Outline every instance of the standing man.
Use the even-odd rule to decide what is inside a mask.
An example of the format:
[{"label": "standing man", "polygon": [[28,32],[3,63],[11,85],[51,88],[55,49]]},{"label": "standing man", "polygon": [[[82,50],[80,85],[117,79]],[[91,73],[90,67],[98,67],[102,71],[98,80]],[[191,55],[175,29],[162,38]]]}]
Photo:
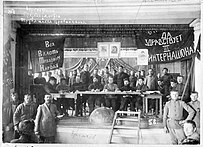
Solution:
[{"label": "standing man", "polygon": [[[156,84],[158,83],[157,80],[156,75],[155,77],[154,72],[152,68],[151,67],[148,71],[148,74],[145,79],[145,86],[146,84],[149,89],[147,90],[153,91],[157,90],[158,85]],[[149,109],[154,109],[155,111],[155,101],[157,101],[152,99],[150,100],[149,101]]]},{"label": "standing man", "polygon": [[102,85],[103,84],[104,85],[108,84],[109,76],[113,76],[112,77],[114,76],[109,72],[109,68],[107,67],[105,67],[104,77]]},{"label": "standing man", "polygon": [[[119,89],[124,86],[124,79],[128,79],[129,81],[129,75],[128,74],[124,72],[123,66],[119,66],[118,70],[117,79],[115,84],[117,84],[118,88]],[[120,107],[121,97],[123,97],[119,95],[116,102],[116,109],[117,111]]]},{"label": "standing man", "polygon": [[76,83],[77,70],[75,70],[71,72],[72,74],[69,79],[69,84],[68,84],[71,88],[73,84]]},{"label": "standing man", "polygon": [[48,94],[46,94],[44,100],[45,100],[44,104],[38,106],[37,113],[35,121],[35,134],[40,136],[40,138],[43,142],[44,143],[54,143],[55,139],[56,131],[56,119],[58,114],[59,116],[59,110],[58,112],[57,108],[55,104],[52,104],[52,96]]},{"label": "standing man", "polygon": [[148,71],[148,76],[147,74],[145,84],[148,86],[149,90],[153,91],[157,90],[157,85],[158,87],[157,83],[157,79],[155,75],[154,74],[153,68],[152,70],[151,67]]},{"label": "standing man", "polygon": [[163,85],[165,90],[168,96],[169,94],[170,96],[170,90],[169,90],[171,78],[172,80],[173,78],[168,72],[168,68],[163,68],[162,73],[161,79],[163,80]]},{"label": "standing man", "polygon": [[90,72],[88,70],[88,66],[89,65],[85,64],[82,72],[80,76],[81,76],[81,81],[84,85],[86,88],[86,90],[88,90],[88,86],[89,86],[91,81],[90,78]]},{"label": "standing man", "polygon": [[92,84],[93,82],[93,78],[96,77],[98,81],[98,83],[101,83],[101,76],[98,75],[98,69],[96,69],[98,68],[94,69],[93,74],[90,78]]},{"label": "standing man", "polygon": [[14,139],[16,139],[20,137],[19,134],[19,130],[18,126],[21,121],[32,119],[35,119],[36,114],[37,110],[37,105],[33,102],[30,94],[26,94],[24,97],[24,102],[19,105],[16,109],[13,116],[14,128],[15,132],[14,133]]},{"label": "standing man", "polygon": [[[172,91],[170,92],[171,100],[167,102],[164,108],[163,120],[164,128],[165,132],[170,134],[172,143],[175,144],[180,144],[185,138],[185,133],[184,135],[182,124],[183,124],[188,120],[192,120],[195,114],[195,111],[188,105],[185,102],[178,99],[178,91]],[[184,108],[188,113],[187,119],[183,120],[183,112]]]},{"label": "standing man", "polygon": [[179,93],[179,96],[182,97],[182,94],[183,96],[183,99],[182,100],[187,103],[188,101],[189,103],[189,99],[188,94],[189,96],[188,91],[189,91],[188,88],[186,89],[184,95],[183,94],[183,90],[184,91],[185,84],[183,84],[183,76],[179,75],[177,78],[177,89]]},{"label": "standing man", "polygon": [[3,127],[2,125],[3,133],[3,142],[10,142],[13,138],[14,130],[13,115],[17,107],[20,103],[19,99],[18,98],[18,94],[16,92],[12,92],[14,93],[11,93],[11,101],[8,102],[3,104],[3,108],[2,111],[3,109],[2,116],[2,121]]},{"label": "standing man", "polygon": [[192,92],[190,96],[191,100],[188,104],[195,110],[195,118],[194,116],[193,120],[196,124],[197,131],[200,135],[200,101],[197,100],[198,96],[198,92]]},{"label": "standing man", "polygon": [[124,86],[124,79],[128,79],[129,81],[129,77],[128,74],[123,71],[123,66],[119,66],[117,77],[117,81],[116,82],[118,83],[116,83],[119,89],[120,88]]},{"label": "standing man", "polygon": [[34,81],[34,77],[32,71],[32,69],[28,69],[28,83],[27,81],[28,85],[28,89],[30,92],[30,85],[33,85]]},{"label": "standing man", "polygon": [[132,71],[131,70],[129,79],[130,83],[130,87],[136,87],[137,79],[136,75],[135,77],[135,73],[136,72]]},{"label": "standing man", "polygon": [[[84,68],[80,76],[81,77],[81,81],[85,89],[83,90],[87,91],[89,86],[91,82],[90,76],[90,72],[88,70],[88,65],[86,64],[85,63]],[[84,109],[86,109],[86,102],[88,98],[88,95],[84,95],[82,101],[84,104]]]}]

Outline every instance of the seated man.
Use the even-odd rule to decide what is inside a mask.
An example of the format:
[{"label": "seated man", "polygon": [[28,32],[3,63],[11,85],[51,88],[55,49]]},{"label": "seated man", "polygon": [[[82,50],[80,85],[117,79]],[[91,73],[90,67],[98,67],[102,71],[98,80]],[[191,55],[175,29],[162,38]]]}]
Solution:
[{"label": "seated man", "polygon": [[[80,83],[80,77],[78,76],[77,75],[75,83],[71,86],[71,90],[72,92],[81,91],[85,91],[86,88],[85,87],[82,83],[81,81]],[[76,109],[75,116],[79,116],[77,115],[83,116],[82,107],[82,96],[78,95],[77,94],[76,105]]]},{"label": "seated man", "polygon": [[[61,97],[62,98],[57,99],[57,104],[58,102],[61,107],[59,107],[60,114],[61,113],[62,113],[66,115],[68,115],[68,109],[70,105],[74,110],[74,99],[69,99]],[[65,78],[61,78],[60,80],[60,84],[56,87],[56,90],[60,92],[59,93],[71,92],[70,91],[70,87],[66,84],[66,80]]]},{"label": "seated man", "polygon": [[197,128],[196,130],[196,125],[194,121],[190,120],[187,120],[184,124],[184,132],[186,136],[186,140],[185,138],[182,142],[182,144],[200,144],[200,135],[196,132]]},{"label": "seated man", "polygon": [[[137,111],[140,110],[142,110],[142,104],[143,106],[142,97],[140,95],[136,95],[135,98],[132,99],[131,104],[131,110],[134,111],[135,109],[136,106]],[[144,83],[144,78],[139,78],[138,81],[138,83],[135,89],[136,89],[136,91],[141,93],[141,95],[143,91],[144,92],[148,90],[148,88]]]},{"label": "seated man", "polygon": [[[116,109],[116,102],[117,96],[115,95],[107,95],[105,98],[105,106],[110,108],[111,106],[114,111],[115,113]],[[109,83],[104,86],[104,91],[114,91],[112,92],[117,91],[119,90],[117,85],[113,83],[113,77],[111,76],[109,76],[108,81]]]},{"label": "seated man", "polygon": [[[131,99],[129,99],[133,97],[130,95],[124,95],[121,97],[121,101],[120,110],[123,111],[127,111],[127,105],[129,102],[130,101],[131,103]],[[124,86],[119,89],[122,91],[132,91],[133,89],[134,88],[130,87],[130,83],[128,79],[126,79],[128,78],[124,79]],[[129,109],[132,111],[134,110]]]},{"label": "seated man", "polygon": [[19,124],[19,131],[20,137],[19,139],[15,139],[11,140],[11,143],[37,143],[38,141],[37,137],[34,133],[34,130],[35,124],[33,120],[23,120],[25,121],[21,121]]},{"label": "seated man", "polygon": [[[94,109],[94,105],[101,107],[102,100],[102,96],[100,95],[90,95],[88,99],[89,113],[90,115]],[[93,77],[93,83],[89,85],[88,89],[89,91],[98,92],[102,90],[103,90],[103,86],[99,83],[97,77],[95,77],[97,76]]]}]

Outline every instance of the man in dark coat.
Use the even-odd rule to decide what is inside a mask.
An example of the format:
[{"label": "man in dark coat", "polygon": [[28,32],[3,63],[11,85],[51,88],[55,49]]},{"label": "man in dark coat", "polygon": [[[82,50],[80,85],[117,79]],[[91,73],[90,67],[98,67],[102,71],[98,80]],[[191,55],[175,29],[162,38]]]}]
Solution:
[{"label": "man in dark coat", "polygon": [[[140,95],[136,95],[135,98],[132,99],[131,106],[131,110],[134,111],[135,110],[135,106],[137,110],[142,110],[142,106],[143,102],[142,99],[143,99]],[[135,89],[137,90],[135,91],[142,93],[148,90],[148,88],[144,83],[144,78],[139,78],[138,80],[138,84]]]},{"label": "man in dark coat", "polygon": [[38,139],[36,135],[34,134],[34,130],[35,124],[33,120],[23,120],[25,121],[21,121],[19,124],[19,126],[20,138],[18,139],[14,139],[10,142],[13,143],[38,143]]},{"label": "man in dark coat", "polygon": [[168,95],[169,93],[170,95],[170,88],[169,90],[171,79],[173,79],[172,74],[171,76],[168,72],[168,68],[163,68],[162,72],[163,74],[161,77],[161,78],[163,81],[164,88],[166,89]]},{"label": "man in dark coat", "polygon": [[40,72],[39,71],[38,75],[34,80],[34,84],[40,84],[45,85],[46,84],[46,80],[43,76],[42,78],[42,73]]},{"label": "man in dark coat", "polygon": [[101,76],[98,75],[98,69],[94,69],[93,74],[90,78],[92,84],[93,82],[93,78],[96,77],[98,81],[98,83],[101,83]]},{"label": "man in dark coat", "polygon": [[[131,103],[132,96],[130,95],[123,95],[121,98],[121,102],[120,109],[119,110],[123,111],[127,111],[127,106],[130,101]],[[134,90],[131,86],[130,88],[130,84],[128,80],[129,79],[124,79],[124,86],[119,89],[122,91],[133,91]],[[131,111],[133,111],[132,109]]]},{"label": "man in dark coat", "polygon": [[4,103],[2,107],[3,107],[2,116],[2,121],[3,127],[2,125],[3,133],[3,141],[5,142],[9,142],[14,138],[13,133],[14,135],[14,128],[13,119],[13,115],[17,107],[20,103],[19,99],[18,98],[18,94],[16,92],[12,92],[14,93],[11,93],[11,101]]},{"label": "man in dark coat", "polygon": [[117,81],[116,82],[118,83],[116,83],[119,89],[120,88],[124,86],[124,79],[129,79],[129,75],[124,72],[123,70],[123,66],[119,66],[119,73],[117,75]]},{"label": "man in dark coat", "polygon": [[[81,73],[80,78],[81,76],[81,81],[86,91],[87,89],[88,91],[88,88],[91,82],[90,76],[90,72],[88,70],[88,66],[89,65],[85,64],[82,72]],[[86,102],[88,98],[88,95],[84,95],[82,100],[84,104],[84,109],[86,109]]]},{"label": "man in dark coat", "polygon": [[[90,115],[94,109],[95,104],[97,107],[101,107],[102,100],[102,96],[100,95],[90,95],[88,99],[89,113]],[[89,85],[91,86],[88,87],[88,90],[94,92],[98,92],[103,90],[103,86],[99,82],[96,76],[93,78],[93,83]]]},{"label": "man in dark coat", "polygon": [[[58,109],[60,112],[66,115],[68,115],[68,109],[70,105],[74,110],[74,99],[70,99],[64,98],[62,95],[58,100],[57,98],[57,103],[59,103],[61,107]],[[61,78],[60,80],[60,84],[58,86],[57,84],[56,90],[60,93],[70,92],[70,87],[66,84],[66,80],[65,78]]]},{"label": "man in dark coat", "polygon": [[[86,87],[82,84],[84,83],[80,82],[80,77],[78,76],[76,76],[76,82],[72,85],[71,90],[71,92],[81,91],[85,91],[86,89]],[[76,109],[75,116],[79,116],[77,115],[83,116],[83,112],[82,107],[84,94],[83,96],[77,95],[76,104]]]}]

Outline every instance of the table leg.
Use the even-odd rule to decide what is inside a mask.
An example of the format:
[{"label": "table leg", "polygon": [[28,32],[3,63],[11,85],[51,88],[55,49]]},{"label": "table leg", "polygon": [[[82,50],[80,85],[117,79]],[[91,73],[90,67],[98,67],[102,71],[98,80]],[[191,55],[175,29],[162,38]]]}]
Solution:
[{"label": "table leg", "polygon": [[77,94],[75,94],[74,97],[75,110],[75,112],[74,116],[77,116],[76,112],[78,112],[77,107]]},{"label": "table leg", "polygon": [[156,115],[158,115],[158,112],[160,108],[158,108],[158,99],[155,99],[156,103]]},{"label": "table leg", "polygon": [[160,118],[162,118],[162,96],[160,96]]},{"label": "table leg", "polygon": [[143,111],[142,109],[144,115],[146,112],[145,113],[145,109],[146,103],[145,105],[146,101],[145,103],[146,99],[146,97],[143,97]]},{"label": "table leg", "polygon": [[147,115],[148,113],[148,99],[147,96],[145,102],[146,100],[146,111],[145,109]]}]

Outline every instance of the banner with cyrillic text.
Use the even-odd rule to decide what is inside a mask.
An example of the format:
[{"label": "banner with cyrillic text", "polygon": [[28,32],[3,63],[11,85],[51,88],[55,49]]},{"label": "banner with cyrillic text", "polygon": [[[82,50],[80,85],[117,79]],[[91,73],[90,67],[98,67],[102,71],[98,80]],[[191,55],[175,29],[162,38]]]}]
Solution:
[{"label": "banner with cyrillic text", "polygon": [[38,41],[30,43],[31,59],[32,64],[34,73],[35,72],[42,72],[57,69],[63,66],[64,54],[64,39],[60,38],[61,39],[50,39]]},{"label": "banner with cyrillic text", "polygon": [[166,31],[161,30],[147,31],[145,30],[140,32],[136,39],[137,41],[137,45],[138,49],[144,49],[142,48],[148,49],[149,56],[148,60],[149,64],[160,63],[165,63],[174,62],[178,60],[181,60],[189,58],[193,55],[194,55],[196,51],[194,48],[194,43],[193,45],[194,37],[194,31],[192,30],[179,30],[181,31],[174,30],[176,31],[164,30]]}]

